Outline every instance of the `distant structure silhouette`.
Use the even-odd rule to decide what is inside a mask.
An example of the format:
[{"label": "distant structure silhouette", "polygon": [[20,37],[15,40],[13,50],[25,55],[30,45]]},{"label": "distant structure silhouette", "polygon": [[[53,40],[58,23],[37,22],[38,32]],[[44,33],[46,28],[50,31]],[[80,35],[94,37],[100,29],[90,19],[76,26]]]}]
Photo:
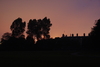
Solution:
[{"label": "distant structure silhouette", "polygon": [[85,37],[85,33],[83,33],[84,38]]},{"label": "distant structure silhouette", "polygon": [[62,33],[62,38],[65,37],[64,33],[63,35]]},{"label": "distant structure silhouette", "polygon": [[76,35],[78,38],[78,33]]},{"label": "distant structure silhouette", "polygon": [[74,37],[74,34],[72,34],[72,37]]}]

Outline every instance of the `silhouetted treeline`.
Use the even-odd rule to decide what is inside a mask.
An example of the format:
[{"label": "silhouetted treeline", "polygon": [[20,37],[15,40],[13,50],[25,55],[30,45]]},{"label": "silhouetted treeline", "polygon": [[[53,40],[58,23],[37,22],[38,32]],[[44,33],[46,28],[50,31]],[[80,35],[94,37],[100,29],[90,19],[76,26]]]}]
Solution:
[{"label": "silhouetted treeline", "polygon": [[18,18],[13,21],[10,27],[10,28],[12,32],[13,33],[9,33],[9,32],[3,34],[1,40],[2,45],[0,46],[5,46],[1,48],[14,49],[23,48],[27,47],[28,49],[28,47],[24,45],[29,44],[27,45],[31,47],[34,43],[35,45],[35,42],[43,39],[50,39],[50,35],[49,34],[50,28],[52,25],[50,19],[49,19],[46,17],[42,18],[44,19],[37,19],[39,20],[34,19],[30,19],[27,26],[27,32],[26,30],[27,36],[25,39],[24,30],[25,32],[26,22],[22,22],[22,18]]},{"label": "silhouetted treeline", "polygon": [[41,50],[44,51],[100,51],[100,46],[99,48],[100,40],[100,19],[96,21],[96,23],[94,27],[93,27],[91,32],[90,32],[88,36],[87,35],[86,37],[84,32],[83,36],[78,36],[78,33],[75,37],[73,33],[72,36],[68,37],[66,34],[66,37],[63,33],[62,37],[59,37],[54,39],[50,38],[49,32],[52,25],[50,22],[50,18],[49,20],[46,16],[45,18],[36,20],[37,19],[30,19],[27,26],[27,32],[26,30],[27,36],[25,39],[24,30],[25,32],[26,22],[22,22],[22,20],[23,19],[19,18],[13,21],[12,26],[11,24],[10,28],[12,32],[13,33],[6,32],[8,33],[4,33],[1,40],[2,44],[1,46],[0,44],[0,50],[26,50],[41,51]]},{"label": "silhouetted treeline", "polygon": [[1,50],[28,50],[41,51],[41,50],[44,51],[77,51],[82,50],[80,48],[82,44],[80,43],[81,41],[80,40],[81,38],[84,39],[83,37],[74,37],[76,38],[68,37],[59,38],[51,39],[46,39],[38,40],[35,45],[33,42],[34,41],[29,40],[27,43],[27,40],[24,38],[18,38],[12,37],[8,40],[5,41],[7,42],[2,43],[1,48]]}]

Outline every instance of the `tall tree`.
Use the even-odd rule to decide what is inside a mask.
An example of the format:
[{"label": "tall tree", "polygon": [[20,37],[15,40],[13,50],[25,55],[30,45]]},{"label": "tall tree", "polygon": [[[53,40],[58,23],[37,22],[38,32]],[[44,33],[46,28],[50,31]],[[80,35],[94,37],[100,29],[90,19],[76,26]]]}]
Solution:
[{"label": "tall tree", "polygon": [[90,36],[96,38],[100,38],[100,20],[99,18],[96,22],[95,26],[93,27],[91,32],[89,34]]},{"label": "tall tree", "polygon": [[34,43],[37,31],[37,20],[35,19],[32,20],[31,18],[28,23],[28,25],[27,29],[28,29],[26,33],[28,34],[27,38],[25,39],[29,42],[31,42],[31,44]]},{"label": "tall tree", "polygon": [[40,19],[37,20],[35,19],[32,20],[32,19],[29,20],[28,27],[28,31],[25,33],[29,34],[27,35],[33,37],[33,39],[41,40],[42,39],[49,39],[50,37],[49,33],[50,27],[53,25],[50,23],[50,19],[47,19],[47,17],[43,18],[42,20]]},{"label": "tall tree", "polygon": [[26,22],[22,22],[22,19],[20,18],[16,18],[18,19],[15,19],[10,27],[10,28],[12,32],[12,36],[15,37],[19,38],[22,34],[23,35],[24,30],[25,31]]},{"label": "tall tree", "polygon": [[43,18],[42,22],[43,20],[43,35],[45,39],[49,39],[50,37],[49,33],[50,29],[50,27],[53,25],[50,23],[50,19],[46,19],[48,18],[47,17]]},{"label": "tall tree", "polygon": [[92,29],[92,30],[89,34],[91,45],[92,47],[93,45],[92,49],[93,47],[96,48],[100,48],[99,46],[100,44],[100,19],[98,19],[95,24],[95,25]]}]

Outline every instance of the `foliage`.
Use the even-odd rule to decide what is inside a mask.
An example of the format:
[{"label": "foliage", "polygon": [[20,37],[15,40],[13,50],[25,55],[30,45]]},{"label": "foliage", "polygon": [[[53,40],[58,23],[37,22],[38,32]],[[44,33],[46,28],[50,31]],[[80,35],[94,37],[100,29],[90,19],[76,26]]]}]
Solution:
[{"label": "foliage", "polygon": [[11,33],[7,32],[3,34],[2,37],[3,40],[7,40],[11,37]]},{"label": "foliage", "polygon": [[23,33],[25,30],[26,22],[22,22],[22,19],[21,18],[17,18],[17,19],[13,21],[12,26],[11,24],[10,28],[12,32],[12,36],[17,37],[19,37],[24,34]]},{"label": "foliage", "polygon": [[93,50],[93,47],[96,51],[99,50],[100,46],[99,47],[100,43],[100,19],[98,19],[95,24],[95,25],[92,29],[92,30],[89,34],[90,40],[89,38],[90,41],[90,45],[92,46],[90,46]]},{"label": "foliage", "polygon": [[50,29],[50,27],[53,25],[50,23],[50,19],[46,19],[48,18],[46,16],[45,18],[36,20],[37,19],[32,19],[34,20],[30,19],[28,25],[28,29],[26,33],[29,35],[27,36],[31,36],[35,39],[36,38],[38,40],[45,39],[49,39],[50,37],[49,33]]},{"label": "foliage", "polygon": [[96,37],[100,37],[100,18],[98,21],[97,19],[95,26],[93,27],[91,33],[90,31],[90,36]]}]

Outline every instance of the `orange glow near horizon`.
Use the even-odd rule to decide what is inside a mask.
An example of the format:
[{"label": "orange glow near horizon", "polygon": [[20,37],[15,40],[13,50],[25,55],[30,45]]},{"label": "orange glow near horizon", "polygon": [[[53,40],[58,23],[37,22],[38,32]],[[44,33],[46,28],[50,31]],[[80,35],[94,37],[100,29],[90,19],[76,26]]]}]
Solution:
[{"label": "orange glow near horizon", "polygon": [[[18,18],[19,17],[23,19],[27,24],[30,19],[43,19],[45,17],[50,18],[52,24],[50,32],[50,34],[52,38],[57,37],[61,37],[63,33],[64,34],[70,36],[70,34],[74,34],[76,36],[77,32],[78,33],[80,37],[81,35],[82,37],[83,33],[86,33],[87,36],[88,34],[91,30],[91,29],[93,26],[95,22],[96,19],[97,21],[100,17],[100,1],[98,0],[0,0],[0,39],[3,34],[3,33],[7,32],[11,32],[10,30],[10,26],[14,20]],[[26,29],[27,31],[27,26]]]}]

